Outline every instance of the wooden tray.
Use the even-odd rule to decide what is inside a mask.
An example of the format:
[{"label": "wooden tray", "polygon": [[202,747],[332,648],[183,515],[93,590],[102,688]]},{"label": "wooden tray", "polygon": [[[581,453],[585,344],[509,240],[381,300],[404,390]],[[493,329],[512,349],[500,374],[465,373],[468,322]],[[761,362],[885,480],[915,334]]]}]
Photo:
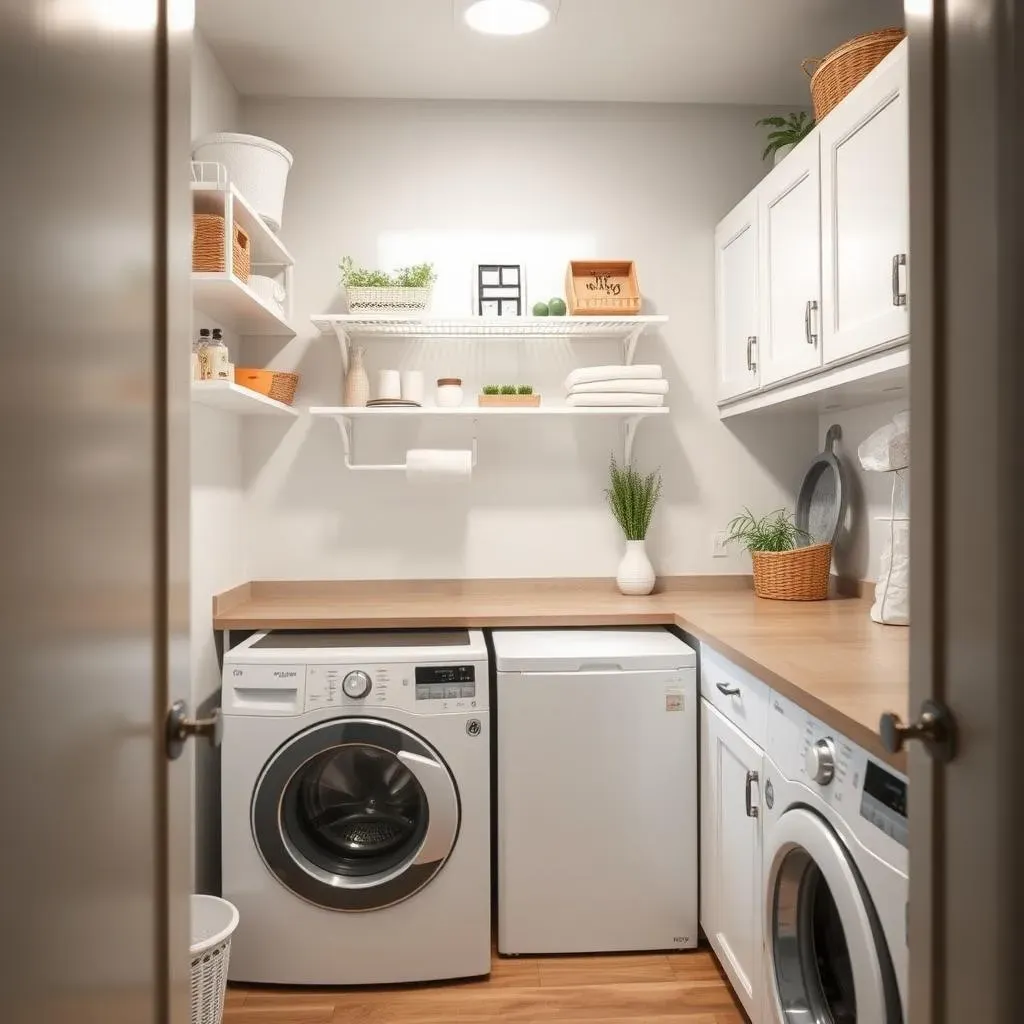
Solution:
[{"label": "wooden tray", "polygon": [[509,406],[526,407],[539,407],[541,403],[541,395],[491,395],[479,394],[478,399],[478,406],[483,407]]},{"label": "wooden tray", "polygon": [[570,261],[566,278],[566,297],[569,315],[619,316],[640,314],[641,309],[641,297],[634,261]]}]

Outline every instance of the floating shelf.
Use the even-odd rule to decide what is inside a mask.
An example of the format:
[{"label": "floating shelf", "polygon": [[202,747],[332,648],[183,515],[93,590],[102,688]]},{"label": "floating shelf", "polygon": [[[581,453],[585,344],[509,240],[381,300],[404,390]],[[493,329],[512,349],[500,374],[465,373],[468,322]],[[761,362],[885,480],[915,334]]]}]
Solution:
[{"label": "floating shelf", "polygon": [[612,340],[621,342],[624,364],[632,364],[637,342],[645,330],[667,324],[668,316],[594,317],[590,316],[538,317],[467,317],[459,318],[426,316],[414,317],[344,314],[312,316],[312,322],[324,333],[334,332],[341,346],[343,365],[347,373],[350,338],[394,337],[412,340],[437,339],[503,339],[512,341],[573,339]]},{"label": "floating shelf", "polygon": [[224,328],[242,335],[281,336],[293,337],[296,332],[280,312],[272,308],[235,276],[226,272],[214,273],[193,272],[191,276],[193,303],[196,308]]},{"label": "floating shelf", "polygon": [[228,381],[194,381],[191,386],[191,395],[192,401],[214,408],[245,416],[255,415],[294,418],[300,415],[295,409],[252,390]]},{"label": "floating shelf", "polygon": [[[493,418],[543,419],[547,418],[616,419],[622,423],[624,460],[627,465],[631,460],[633,444],[637,427],[640,421],[646,418],[668,415],[668,407],[576,407],[553,405],[534,408],[464,406],[447,408],[429,406],[420,408],[400,407],[312,407],[309,414],[314,418],[331,419],[337,423],[343,439],[346,466],[351,469],[371,468],[354,465],[352,459],[354,422],[386,418],[391,419],[425,420],[450,418],[472,421],[475,427],[478,420]],[[477,446],[474,438],[474,453]]]}]

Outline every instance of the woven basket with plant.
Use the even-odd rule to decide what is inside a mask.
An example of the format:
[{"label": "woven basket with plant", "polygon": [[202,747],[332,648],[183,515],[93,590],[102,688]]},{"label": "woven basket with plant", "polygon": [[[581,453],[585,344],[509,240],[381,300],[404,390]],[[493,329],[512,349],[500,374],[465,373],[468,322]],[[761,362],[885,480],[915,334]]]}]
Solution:
[{"label": "woven basket with plant", "polygon": [[799,546],[808,539],[807,534],[797,527],[791,514],[782,508],[757,519],[746,507],[743,513],[730,521],[727,542],[739,542],[751,553],[755,593],[760,597],[775,600],[806,601],[823,600],[828,597],[830,576],[832,545],[828,543]]},{"label": "woven basket with plant", "polygon": [[349,311],[353,313],[389,313],[412,314],[424,313],[429,306],[436,276],[432,264],[426,263],[398,269],[392,274],[377,270],[370,270],[357,266],[350,257],[344,257],[340,263],[341,281],[346,290]]}]

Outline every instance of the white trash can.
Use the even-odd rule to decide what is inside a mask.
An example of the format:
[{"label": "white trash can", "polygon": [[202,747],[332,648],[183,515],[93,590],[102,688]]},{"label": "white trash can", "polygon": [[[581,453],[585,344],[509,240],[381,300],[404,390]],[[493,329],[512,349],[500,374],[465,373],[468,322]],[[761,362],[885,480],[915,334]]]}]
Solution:
[{"label": "white trash can", "polygon": [[191,962],[190,966],[191,984],[191,1024],[221,1024],[225,998],[231,938],[239,922],[238,910],[229,902],[213,896],[192,894],[191,899]]},{"label": "white trash can", "polygon": [[276,143],[260,137],[233,133],[216,133],[194,141],[192,157],[194,161],[221,163],[227,168],[230,180],[253,207],[271,230],[276,232],[280,231],[288,175],[293,161],[292,153]]}]

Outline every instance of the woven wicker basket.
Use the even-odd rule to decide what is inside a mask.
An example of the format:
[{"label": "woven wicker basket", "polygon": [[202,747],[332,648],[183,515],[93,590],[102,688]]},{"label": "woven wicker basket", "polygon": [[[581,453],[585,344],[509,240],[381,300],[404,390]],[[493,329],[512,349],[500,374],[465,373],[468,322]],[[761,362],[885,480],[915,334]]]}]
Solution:
[{"label": "woven wicker basket", "polygon": [[[219,214],[193,214],[193,245],[192,268],[194,272],[224,272],[226,268],[224,255],[225,221]],[[250,241],[247,232],[236,223],[233,228],[232,263],[232,273],[243,282],[247,282],[250,275],[251,262]]]},{"label": "woven wicker basket", "polygon": [[351,313],[394,313],[413,314],[425,312],[431,303],[432,287],[413,288],[409,287],[346,287],[348,308]]},{"label": "woven wicker basket", "polygon": [[811,58],[802,62],[803,71],[810,77],[810,85],[816,120],[820,121],[860,83],[905,36],[903,28],[893,28],[867,33],[857,37],[841,45],[822,58]]},{"label": "woven wicker basket", "polygon": [[235,383],[287,405],[292,405],[300,378],[298,373],[249,368],[235,368]]},{"label": "woven wicker basket", "polygon": [[754,587],[757,596],[773,600],[807,601],[823,600],[828,597],[829,591],[832,545],[826,543],[812,545],[783,552],[768,552],[752,551]]}]

